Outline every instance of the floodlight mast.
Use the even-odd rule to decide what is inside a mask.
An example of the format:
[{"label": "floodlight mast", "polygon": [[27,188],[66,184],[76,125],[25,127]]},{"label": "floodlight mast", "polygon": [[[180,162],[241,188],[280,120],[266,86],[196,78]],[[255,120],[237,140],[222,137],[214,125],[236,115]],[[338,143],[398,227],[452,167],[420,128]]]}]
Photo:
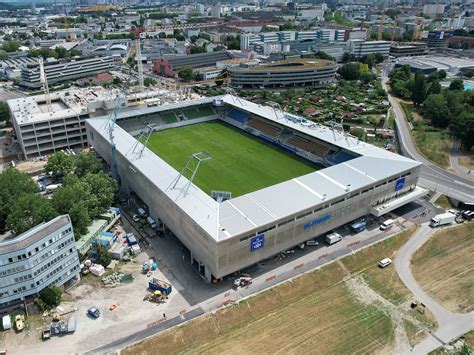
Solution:
[{"label": "floodlight mast", "polygon": [[111,169],[111,173],[113,178],[118,181],[118,174],[116,158],[116,146],[115,146],[113,133],[115,126],[117,117],[123,103],[122,93],[120,91],[116,97],[114,108],[111,115],[105,125],[105,127],[108,131],[109,139],[112,149]]},{"label": "floodlight mast", "polygon": [[180,179],[184,174],[186,172],[190,172],[191,176],[186,184],[180,193],[175,199],[179,198],[180,194],[183,193],[183,198],[187,195],[189,188],[191,185],[201,164],[202,163],[211,159],[211,154],[208,152],[202,151],[204,152],[195,153],[190,155],[184,166],[180,171],[178,176],[174,180],[171,184],[171,189],[175,189]]}]

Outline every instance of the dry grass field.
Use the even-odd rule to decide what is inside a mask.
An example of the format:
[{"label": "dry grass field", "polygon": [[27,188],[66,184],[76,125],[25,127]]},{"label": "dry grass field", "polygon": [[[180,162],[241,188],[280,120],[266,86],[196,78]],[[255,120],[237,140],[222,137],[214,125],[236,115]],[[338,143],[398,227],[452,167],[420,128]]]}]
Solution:
[{"label": "dry grass field", "polygon": [[438,231],[414,254],[412,262],[413,274],[422,287],[433,297],[453,312],[464,313],[474,311],[474,223],[465,223],[461,225],[451,228]]},{"label": "dry grass field", "polygon": [[382,270],[377,267],[377,261],[383,256],[393,257],[396,251],[414,233],[412,229],[351,256],[251,297],[241,302],[159,334],[122,351],[123,354],[195,353],[224,354],[326,353],[349,354],[383,352],[406,349],[424,335],[423,329],[434,328],[429,314],[423,315],[409,308],[410,293],[402,284],[392,266]]}]

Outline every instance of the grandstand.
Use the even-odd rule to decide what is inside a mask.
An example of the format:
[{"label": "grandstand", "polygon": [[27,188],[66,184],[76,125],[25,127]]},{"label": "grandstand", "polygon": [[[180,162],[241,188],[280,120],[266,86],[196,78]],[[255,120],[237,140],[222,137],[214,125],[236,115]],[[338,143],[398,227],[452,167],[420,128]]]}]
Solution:
[{"label": "grandstand", "polygon": [[[120,112],[114,132],[115,155],[121,190],[125,193],[135,193],[143,202],[150,216],[163,222],[189,251],[190,262],[207,281],[214,282],[226,276],[368,214],[378,217],[422,196],[427,192],[417,186],[421,165],[417,162],[363,142],[333,126],[327,127],[287,113],[278,113],[271,107],[263,106],[228,95]],[[104,116],[86,120],[86,127],[90,143],[106,162],[111,165],[112,151]],[[134,137],[148,125],[156,125],[143,154],[133,154],[133,147],[142,144]],[[203,151],[211,158],[197,164],[194,155]],[[230,197],[222,198],[216,191]]]}]

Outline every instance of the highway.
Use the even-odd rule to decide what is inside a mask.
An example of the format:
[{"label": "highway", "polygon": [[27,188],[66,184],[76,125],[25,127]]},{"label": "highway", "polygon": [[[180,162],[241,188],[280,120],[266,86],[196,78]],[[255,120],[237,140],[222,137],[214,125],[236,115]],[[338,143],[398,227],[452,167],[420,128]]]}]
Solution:
[{"label": "highway", "polygon": [[391,62],[383,67],[382,78],[382,86],[387,91],[389,101],[395,113],[396,125],[397,134],[401,152],[403,155],[418,161],[422,163],[423,165],[420,175],[420,185],[442,193],[448,196],[463,202],[474,202],[474,178],[461,176],[452,173],[438,166],[421,155],[416,148],[415,144],[411,135],[410,130],[405,118],[404,112],[396,99],[392,97],[387,89],[388,75],[393,65]]}]

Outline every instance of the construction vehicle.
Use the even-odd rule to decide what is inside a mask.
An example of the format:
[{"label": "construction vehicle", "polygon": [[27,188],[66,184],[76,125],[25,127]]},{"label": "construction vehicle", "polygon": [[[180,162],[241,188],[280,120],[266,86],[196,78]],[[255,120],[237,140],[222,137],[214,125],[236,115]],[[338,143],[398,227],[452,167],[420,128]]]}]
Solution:
[{"label": "construction vehicle", "polygon": [[163,303],[166,301],[167,297],[167,295],[162,292],[158,290],[157,291],[151,292],[146,295],[144,299],[145,300],[156,303]]},{"label": "construction vehicle", "polygon": [[16,330],[20,332],[21,331],[23,330],[25,325],[24,324],[24,316],[22,315],[16,315],[15,318],[15,326]]},{"label": "construction vehicle", "polygon": [[171,284],[168,283],[160,280],[156,278],[153,278],[149,283],[149,289],[155,291],[160,291],[167,295],[168,295],[172,292],[172,288]]},{"label": "construction vehicle", "polygon": [[153,259],[149,259],[151,260],[147,261],[143,264],[142,271],[143,274],[147,274],[148,272],[153,271],[157,269],[157,264]]}]

